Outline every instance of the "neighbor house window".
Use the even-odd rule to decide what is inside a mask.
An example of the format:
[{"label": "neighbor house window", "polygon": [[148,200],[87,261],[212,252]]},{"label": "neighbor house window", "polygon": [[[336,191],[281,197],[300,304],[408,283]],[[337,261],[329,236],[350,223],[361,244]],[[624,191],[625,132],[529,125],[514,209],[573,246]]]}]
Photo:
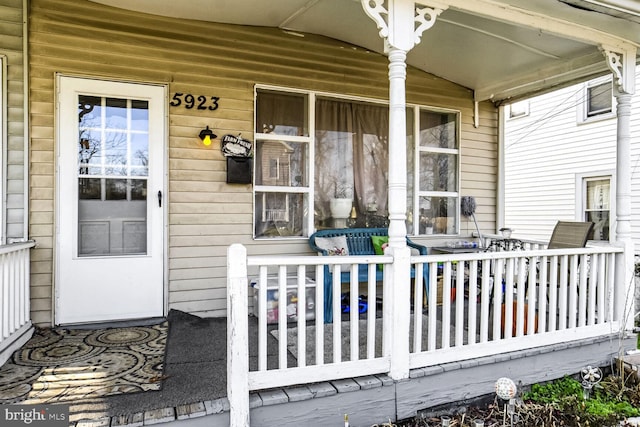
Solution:
[{"label": "neighbor house window", "polygon": [[590,83],[586,85],[585,104],[585,120],[594,117],[605,115],[611,113],[613,110],[613,98],[611,80],[603,83]]},{"label": "neighbor house window", "polygon": [[527,116],[529,115],[529,100],[524,100],[526,101],[521,101],[513,103],[508,106],[509,115],[508,116],[510,119],[515,118]]},{"label": "neighbor house window", "polygon": [[611,181],[610,177],[595,177],[593,178],[584,178],[583,185],[583,189],[584,195],[583,199],[584,211],[584,220],[591,221],[595,224],[592,240],[603,240],[608,241],[610,238],[611,197]]},{"label": "neighbor house window", "polygon": [[[288,92],[259,88],[256,92],[256,114],[254,198],[254,233],[257,238],[293,236],[308,236],[314,229],[350,227],[388,227],[388,159],[389,110],[387,104],[309,92]],[[437,224],[432,232],[443,234],[456,234],[458,226],[458,112],[434,111],[415,106],[407,108],[407,194],[407,228],[410,233],[427,233],[426,221]],[[426,226],[414,228],[413,220],[419,213]],[[416,132],[419,136],[416,144],[413,136]]]}]

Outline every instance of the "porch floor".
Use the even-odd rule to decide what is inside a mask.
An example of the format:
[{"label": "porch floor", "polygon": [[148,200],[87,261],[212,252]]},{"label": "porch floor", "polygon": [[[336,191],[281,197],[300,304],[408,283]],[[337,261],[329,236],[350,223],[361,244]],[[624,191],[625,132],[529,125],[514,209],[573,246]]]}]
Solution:
[{"label": "porch floor", "polygon": [[[526,384],[555,378],[573,373],[586,364],[608,365],[621,348],[632,348],[636,345],[633,337],[622,339],[614,335],[553,346],[413,370],[409,380],[397,382],[385,375],[379,375],[263,391],[251,394],[252,422],[256,425],[338,425],[344,413],[350,413],[351,426],[370,425],[390,418],[394,420],[412,416],[418,410],[471,398],[492,392],[494,381],[501,376],[509,376]],[[159,423],[179,422],[190,425],[228,426],[228,404],[226,388],[226,318],[203,318],[172,310],[167,318],[169,325],[161,390],[80,399],[69,402],[71,426],[138,426]],[[277,354],[277,341],[269,334],[269,354]],[[250,345],[250,366],[257,366],[256,350]],[[14,385],[19,388],[24,380],[17,377]],[[256,318],[250,316],[250,325],[257,326]],[[250,327],[251,333],[256,333],[258,327]],[[291,357],[290,366],[295,364],[295,359]],[[302,422],[306,415],[312,416]]]},{"label": "porch floor", "polygon": [[[203,318],[172,310],[167,317],[169,327],[164,362],[164,375],[158,377],[162,382],[159,390],[109,395],[104,397],[94,397],[97,393],[84,398],[80,395],[72,400],[59,402],[70,405],[70,418],[72,422],[84,420],[101,420],[110,419],[111,425],[138,424],[138,422],[165,419],[168,413],[172,413],[172,419],[176,419],[176,414],[188,414],[189,410],[182,406],[200,402],[210,402],[221,407],[226,405],[222,401],[226,396],[226,318]],[[34,379],[18,370],[13,370],[5,373],[16,377],[15,384],[10,378],[2,378],[3,382],[8,379],[17,390]],[[133,331],[143,323],[159,323],[164,319],[156,319],[145,322],[135,322],[124,325]],[[59,357],[64,358],[67,352],[59,351]],[[134,372],[130,375],[144,375],[143,372]],[[0,399],[0,403],[11,403],[11,401]],[[108,324],[99,326],[100,328],[113,326]],[[52,362],[57,354],[50,354]],[[92,352],[89,347],[82,352]],[[12,395],[5,390],[4,396]],[[119,323],[114,326],[122,327]]]}]

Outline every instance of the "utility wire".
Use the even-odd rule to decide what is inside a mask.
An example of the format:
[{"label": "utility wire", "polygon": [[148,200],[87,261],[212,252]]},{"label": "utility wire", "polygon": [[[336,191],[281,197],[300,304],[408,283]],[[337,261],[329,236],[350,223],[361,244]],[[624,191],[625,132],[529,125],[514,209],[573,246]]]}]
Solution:
[{"label": "utility wire", "polygon": [[[577,94],[578,93],[584,89],[582,87],[572,93],[551,109],[546,112],[543,116],[532,122],[527,124],[516,130],[511,132],[518,133],[531,128],[528,132],[520,136],[516,141],[512,142],[505,147],[507,149],[512,147],[520,143],[532,133],[538,129],[549,120],[568,110],[577,106],[585,100],[587,95],[587,91],[574,103],[569,105],[565,108],[553,114],[555,110]],[[632,178],[636,174],[640,160],[640,155],[637,155],[631,173]],[[536,126],[535,129],[531,127]]]},{"label": "utility wire", "polygon": [[520,143],[532,133],[538,129],[548,121],[554,118],[568,110],[574,108],[583,103],[587,95],[586,90],[584,93],[575,103],[569,104],[561,110],[555,112],[556,109],[564,105],[570,99],[576,96],[576,94],[584,90],[581,86],[579,89],[572,93],[550,110],[546,112],[543,116],[513,132],[521,132],[526,129],[531,128],[528,132],[521,136],[516,140],[507,145],[505,149],[510,148]]}]

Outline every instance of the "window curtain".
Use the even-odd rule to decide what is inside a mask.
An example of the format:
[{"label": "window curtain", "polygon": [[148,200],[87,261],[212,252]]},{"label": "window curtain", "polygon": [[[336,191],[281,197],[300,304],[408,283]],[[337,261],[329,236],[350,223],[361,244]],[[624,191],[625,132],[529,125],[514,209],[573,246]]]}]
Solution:
[{"label": "window curtain", "polygon": [[306,132],[306,97],[301,95],[293,94],[286,94],[267,92],[260,92],[257,98],[256,113],[256,132],[263,133],[272,133],[283,135],[303,136]]},{"label": "window curtain", "polygon": [[587,181],[587,197],[586,210],[587,208],[586,218],[594,222],[594,232],[593,239],[598,240],[609,240],[609,234],[610,198],[610,181],[606,179],[599,180]]},{"label": "window curtain", "polygon": [[388,192],[388,150],[389,114],[387,106],[325,99],[318,99],[316,103],[315,174],[315,205],[316,223],[324,221],[331,217],[329,205],[331,198],[338,197],[352,199],[359,215],[370,214],[388,216],[387,202]]}]

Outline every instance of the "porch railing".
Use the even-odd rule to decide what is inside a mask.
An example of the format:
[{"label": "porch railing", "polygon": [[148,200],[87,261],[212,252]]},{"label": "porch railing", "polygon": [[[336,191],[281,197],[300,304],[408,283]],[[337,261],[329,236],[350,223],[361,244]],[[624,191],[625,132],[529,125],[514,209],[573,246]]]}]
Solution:
[{"label": "porch railing", "polygon": [[[325,257],[310,256],[306,257],[247,257],[247,266],[257,268],[257,286],[253,289],[257,293],[258,365],[249,375],[249,386],[251,390],[269,388],[276,382],[282,385],[319,381],[388,372],[389,368],[389,358],[374,350],[381,345],[380,329],[376,337],[376,317],[375,302],[378,296],[375,270],[394,261],[390,256],[344,256]],[[366,311],[366,322],[359,322],[359,309],[350,310],[348,322],[324,323],[324,295],[325,265],[331,273],[333,286],[331,306],[334,319],[341,319],[344,304],[340,275],[342,271],[351,271],[353,279],[348,286],[349,307],[359,307],[359,295],[358,270],[360,265],[366,265],[369,270],[369,281],[366,285],[367,300],[373,302],[373,308]],[[268,325],[267,309],[273,310],[267,305],[278,306],[277,317],[275,324]],[[267,344],[270,335],[277,340],[277,359],[271,356]],[[291,365],[287,356],[293,344],[296,349],[296,361]],[[361,355],[359,342],[366,339],[366,353]],[[309,300],[313,301],[312,315],[308,316]],[[269,282],[277,282],[277,287],[268,291]],[[268,293],[278,297],[277,301],[267,297]],[[308,347],[314,351],[309,355]],[[308,327],[314,329],[312,334]],[[295,317],[290,315],[295,311]]]},{"label": "porch railing", "polygon": [[8,355],[16,345],[17,340],[24,339],[25,332],[31,327],[30,314],[29,283],[29,272],[30,250],[36,243],[32,241],[0,246],[0,364],[7,360]]},{"label": "porch railing", "polygon": [[[410,325],[407,343],[409,348],[408,369],[412,369],[618,332],[625,323],[614,310],[616,293],[627,287],[614,285],[616,257],[623,256],[623,249],[615,246],[548,250],[541,244],[533,242],[522,250],[473,253],[411,256],[411,264],[416,272],[429,265],[429,279],[426,287],[420,274],[409,284],[392,284],[392,274],[386,274],[393,266],[393,256],[247,256],[243,245],[231,245],[228,254],[229,383],[234,385],[228,391],[233,413],[234,405],[248,408],[247,391],[390,372],[396,352],[389,347],[392,317]],[[393,306],[380,298],[380,290],[388,286],[411,286],[411,296],[401,313],[391,313]],[[324,323],[324,280],[328,272],[331,279],[333,296],[329,305],[333,313],[334,323]],[[248,300],[248,285],[251,281],[255,295],[255,342],[249,341]],[[358,268],[368,268],[370,281],[364,285],[357,282]],[[257,361],[251,367],[242,355],[248,355],[249,347],[257,349]],[[342,271],[351,271],[351,282],[343,287],[339,279]],[[383,283],[375,283],[377,268],[385,268]],[[366,302],[367,311],[355,309]],[[247,384],[243,392],[239,384]]]},{"label": "porch railing", "polygon": [[[614,284],[616,263],[615,257],[622,254],[622,248],[610,247],[591,247],[578,249],[530,250],[448,255],[434,255],[412,258],[419,269],[423,262],[430,265],[428,304],[423,313],[413,312],[412,346],[410,368],[415,368],[518,350],[618,332],[625,321],[614,317],[615,299],[619,291]],[[414,306],[423,298],[417,278],[415,287]]]}]

